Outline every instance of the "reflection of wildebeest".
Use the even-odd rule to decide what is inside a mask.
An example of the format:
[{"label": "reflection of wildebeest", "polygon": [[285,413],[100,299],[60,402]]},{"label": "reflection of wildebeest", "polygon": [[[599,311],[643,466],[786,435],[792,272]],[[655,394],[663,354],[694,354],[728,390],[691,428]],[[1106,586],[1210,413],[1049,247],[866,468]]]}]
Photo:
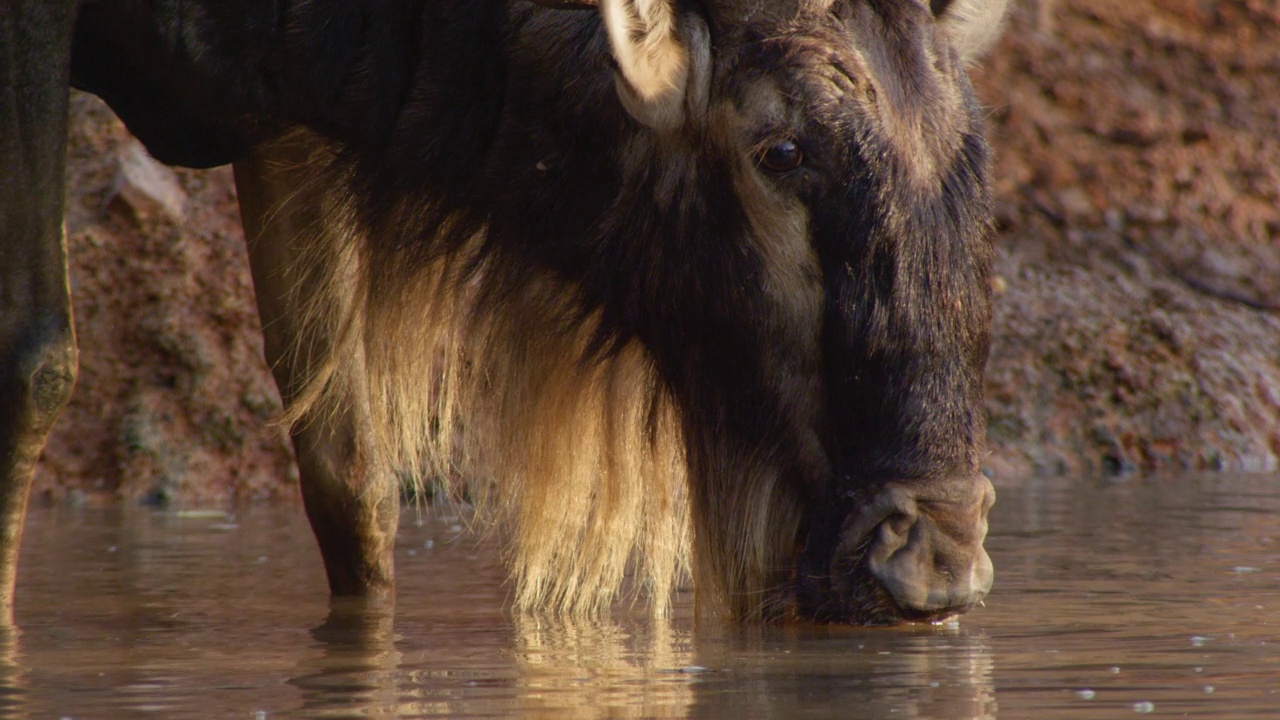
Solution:
[{"label": "reflection of wildebeest", "polygon": [[845,623],[932,619],[964,611],[985,597],[993,572],[982,545],[993,490],[978,468],[984,435],[981,377],[990,332],[987,150],[962,63],[992,37],[1005,0],[600,0],[599,13],[502,0],[229,2],[197,0],[0,0],[0,221],[0,396],[3,463],[3,602],[9,606],[26,490],[45,437],[73,385],[77,363],[60,226],[68,81],[103,96],[161,161],[198,167],[235,161],[269,356],[287,403],[309,513],[335,595],[389,594],[399,472],[460,481],[505,523],[520,607],[590,613],[611,601],[629,570],[661,609],[688,562],[704,606],[735,618],[798,616]]}]

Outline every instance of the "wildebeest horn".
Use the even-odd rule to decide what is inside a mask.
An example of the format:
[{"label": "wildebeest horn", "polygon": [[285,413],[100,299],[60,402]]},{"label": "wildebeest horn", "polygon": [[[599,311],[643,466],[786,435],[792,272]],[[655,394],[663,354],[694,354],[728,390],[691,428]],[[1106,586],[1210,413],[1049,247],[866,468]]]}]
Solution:
[{"label": "wildebeest horn", "polygon": [[554,9],[575,10],[593,9],[597,7],[597,0],[529,0],[538,5]]}]

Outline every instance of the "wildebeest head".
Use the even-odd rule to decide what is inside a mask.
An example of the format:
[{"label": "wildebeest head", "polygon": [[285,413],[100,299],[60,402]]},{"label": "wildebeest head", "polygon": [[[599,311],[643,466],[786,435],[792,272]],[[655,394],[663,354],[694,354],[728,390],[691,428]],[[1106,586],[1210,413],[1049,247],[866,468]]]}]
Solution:
[{"label": "wildebeest head", "polygon": [[791,606],[802,616],[828,621],[875,622],[938,618],[971,608],[989,591],[993,569],[982,547],[993,490],[979,468],[985,433],[982,385],[990,322],[987,150],[963,62],[991,36],[1004,2],[922,2],[915,0],[718,0],[699,6],[661,0],[601,1],[615,62],[618,97],[639,127],[618,153],[623,189],[612,211],[629,253],[616,267],[636,272],[606,278],[603,306],[640,337],[679,402],[692,482],[699,574],[723,582],[719,595],[735,614],[774,613]]},{"label": "wildebeest head", "polygon": [[[425,65],[448,66],[453,76],[429,80],[403,116],[424,118],[434,131],[408,134],[400,152],[384,153],[370,177],[384,178],[401,156],[410,181],[423,171],[413,152],[430,156],[432,206],[413,194],[397,200],[396,227],[429,227],[452,238],[457,268],[418,283],[405,281],[403,253],[391,252],[369,274],[374,302],[399,310],[433,281],[468,307],[403,310],[399,329],[368,331],[371,374],[402,372],[415,360],[431,373],[440,353],[398,351],[425,316],[437,328],[424,344],[446,346],[442,387],[422,429],[436,434],[437,471],[450,474],[460,436],[488,466],[480,472],[518,489],[497,492],[515,523],[521,604],[583,607],[581,598],[618,583],[632,553],[670,566],[683,540],[681,505],[690,500],[699,598],[738,617],[795,615],[825,621],[870,623],[946,617],[976,605],[991,587],[992,567],[982,547],[993,490],[979,469],[985,434],[982,383],[990,327],[988,153],[963,63],[992,37],[1005,0],[600,0],[600,15],[512,4],[506,25],[487,25],[508,56],[500,72],[458,64],[450,55],[481,39],[425,46]],[[461,80],[506,88],[460,111],[448,103]],[[650,573],[658,595],[669,587],[670,571]],[[640,446],[663,449],[634,462],[624,458]],[[383,393],[397,402],[419,388]],[[688,490],[665,489],[684,473]],[[380,202],[373,184],[364,204]]]}]

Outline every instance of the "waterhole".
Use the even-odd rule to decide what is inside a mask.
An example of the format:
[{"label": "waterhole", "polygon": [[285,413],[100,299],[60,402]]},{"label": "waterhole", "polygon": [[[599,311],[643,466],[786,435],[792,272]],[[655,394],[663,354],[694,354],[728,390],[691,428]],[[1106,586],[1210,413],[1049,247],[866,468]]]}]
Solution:
[{"label": "waterhole", "polygon": [[996,585],[985,606],[950,625],[883,629],[798,626],[736,628],[693,619],[690,597],[682,596],[670,621],[653,621],[623,606],[607,622],[579,623],[510,615],[504,604],[509,589],[494,549],[476,540],[451,510],[423,515],[406,510],[397,549],[400,597],[393,613],[329,604],[319,558],[300,508],[247,508],[235,512],[32,510],[28,523],[17,598],[17,628],[0,631],[0,717],[34,718],[571,717],[1119,718],[1138,715],[1220,718],[1277,717],[1280,702],[1280,477],[1200,475],[1113,482],[1052,477],[1000,489],[987,545],[996,567]]}]

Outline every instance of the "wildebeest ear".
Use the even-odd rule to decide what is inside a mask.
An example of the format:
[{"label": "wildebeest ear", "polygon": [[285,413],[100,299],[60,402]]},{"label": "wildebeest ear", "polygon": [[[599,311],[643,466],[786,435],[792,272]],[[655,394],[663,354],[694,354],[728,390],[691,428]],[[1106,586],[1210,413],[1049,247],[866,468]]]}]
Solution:
[{"label": "wildebeest ear", "polygon": [[685,102],[692,66],[698,59],[690,55],[706,50],[698,40],[690,47],[690,22],[676,10],[675,0],[599,0],[600,10],[618,68],[616,73],[619,98],[627,110],[638,122],[658,130],[670,130],[680,126],[685,118]]},{"label": "wildebeest ear", "polygon": [[992,44],[999,35],[1008,0],[931,0],[931,7],[941,26],[945,28],[964,62],[974,61]]}]

